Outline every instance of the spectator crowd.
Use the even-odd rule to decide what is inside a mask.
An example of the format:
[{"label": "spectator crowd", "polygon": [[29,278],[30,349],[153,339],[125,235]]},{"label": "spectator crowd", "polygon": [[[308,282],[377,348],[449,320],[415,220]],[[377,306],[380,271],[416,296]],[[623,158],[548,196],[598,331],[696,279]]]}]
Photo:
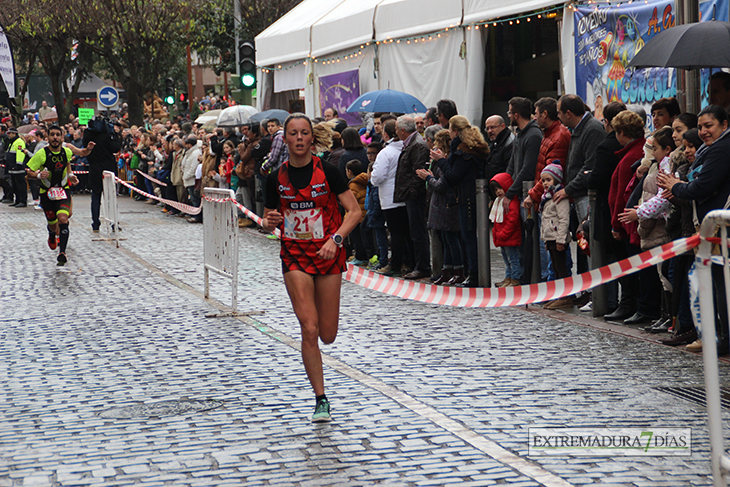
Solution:
[{"label": "spectator crowd", "polygon": [[[501,251],[506,275],[495,286],[507,287],[562,278],[609,264],[697,232],[699,223],[709,211],[730,207],[730,143],[727,104],[718,99],[697,114],[682,113],[676,98],[662,98],[651,105],[650,119],[642,108],[611,101],[596,118],[581,98],[568,93],[557,99],[545,97],[534,102],[521,96],[510,99],[507,113],[487,116],[482,130],[460,114],[454,101],[443,99],[421,116],[386,113],[363,114],[363,127],[348,127],[332,107],[314,122],[314,130],[329,132],[330,147],[316,147],[317,155],[340,170],[360,205],[363,219],[349,237],[350,262],[387,276],[426,280],[442,286],[477,287],[479,278],[478,253],[485,240],[477,233],[477,211],[489,215],[492,245]],[[167,200],[199,207],[203,187],[231,188],[241,204],[252,210],[265,199],[265,177],[289,158],[283,135],[282,120],[272,119],[235,128],[206,129],[189,121],[172,120],[161,123],[151,119],[143,126],[129,126],[118,120],[114,126],[122,145],[116,161],[120,176],[144,192]],[[692,321],[688,275],[694,257],[691,251],[606,285],[608,311],[604,319],[642,326],[650,333],[670,333],[662,342],[701,351],[702,346]],[[46,128],[41,122],[23,136],[4,119],[0,129],[0,153],[8,157],[15,138],[24,137],[22,154],[28,157],[45,145]],[[727,354],[729,339],[724,283],[720,266],[712,266],[719,354]],[[19,207],[26,205],[27,187],[5,169],[0,180],[5,193],[3,202]],[[545,309],[592,308],[589,292],[544,303]],[[138,193],[133,197],[192,223],[201,223],[203,213],[191,214]],[[84,129],[73,119],[62,127],[67,142],[80,148]],[[477,183],[482,178],[489,191],[489,207],[478,208]],[[720,72],[712,81],[730,92],[730,76]],[[240,212],[239,227],[255,227],[255,223]],[[86,169],[85,158],[74,158],[74,171]],[[29,180],[32,202],[37,206],[38,188]],[[601,244],[589,260],[591,239]],[[76,193],[88,190],[82,175]]]}]

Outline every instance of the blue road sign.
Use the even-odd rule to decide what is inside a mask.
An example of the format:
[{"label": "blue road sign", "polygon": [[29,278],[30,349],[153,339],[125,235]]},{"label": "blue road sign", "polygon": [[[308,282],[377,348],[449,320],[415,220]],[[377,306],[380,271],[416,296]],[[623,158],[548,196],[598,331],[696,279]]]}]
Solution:
[{"label": "blue road sign", "polygon": [[98,100],[101,105],[108,108],[116,105],[119,99],[118,93],[116,89],[110,86],[105,86],[98,91]]}]

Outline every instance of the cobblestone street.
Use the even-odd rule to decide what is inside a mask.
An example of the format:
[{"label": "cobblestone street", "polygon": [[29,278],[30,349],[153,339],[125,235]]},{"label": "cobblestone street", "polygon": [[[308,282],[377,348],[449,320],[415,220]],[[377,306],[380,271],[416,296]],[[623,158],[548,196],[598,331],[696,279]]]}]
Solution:
[{"label": "cobblestone street", "polygon": [[[299,330],[283,282],[277,244],[253,229],[240,231],[239,311],[260,310],[263,316],[205,318],[230,306],[230,280],[211,275],[211,302],[203,299],[203,227],[161,213],[159,208],[119,197],[123,241],[118,249],[91,232],[88,195],[75,196],[67,265],[58,269],[54,251],[48,250],[43,212],[0,205],[0,245],[4,248],[0,276],[0,486],[157,486],[290,485],[294,486],[439,485],[582,486],[711,486],[709,452],[705,407],[658,390],[668,386],[691,388],[703,387],[702,356],[660,345],[631,330],[618,333],[601,321],[540,308],[466,309],[419,304],[343,283],[339,335],[334,344],[323,347],[326,386],[334,421],[322,426],[308,422],[315,403],[298,351]],[[528,427],[692,428],[692,456],[528,457]],[[116,415],[118,408],[173,401],[184,407],[187,401],[205,401],[209,409],[126,419]],[[719,374],[724,387],[730,384],[730,367],[722,360]]]}]

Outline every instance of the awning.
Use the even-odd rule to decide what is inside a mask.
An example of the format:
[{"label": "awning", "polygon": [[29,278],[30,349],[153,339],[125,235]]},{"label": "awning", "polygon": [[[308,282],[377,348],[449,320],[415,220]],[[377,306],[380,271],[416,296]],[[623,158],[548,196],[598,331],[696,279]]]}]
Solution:
[{"label": "awning", "polygon": [[281,63],[301,60],[306,58],[310,55],[311,47],[311,38],[310,33],[311,27],[337,6],[349,0],[304,0],[255,38],[256,44],[256,61],[259,66],[269,66]]},{"label": "awning", "polygon": [[369,41],[416,36],[466,24],[522,13],[565,3],[557,0],[519,0],[511,2],[500,0],[305,0],[298,5],[257,37],[257,65],[269,66],[300,61],[310,56],[320,58],[336,52],[354,48]]}]

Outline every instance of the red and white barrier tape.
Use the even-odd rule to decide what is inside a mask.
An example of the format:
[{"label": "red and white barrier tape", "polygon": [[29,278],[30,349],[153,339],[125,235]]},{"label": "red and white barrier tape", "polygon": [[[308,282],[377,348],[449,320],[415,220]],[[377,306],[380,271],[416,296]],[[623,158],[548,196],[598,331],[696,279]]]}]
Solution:
[{"label": "red and white barrier tape", "polygon": [[503,307],[530,304],[561,298],[589,289],[662,262],[696,247],[700,242],[700,237],[697,235],[675,241],[589,272],[565,279],[515,287],[499,288],[462,288],[431,285],[384,276],[350,264],[345,275],[345,279],[363,287],[390,295],[431,304],[460,307]]},{"label": "red and white barrier tape", "polygon": [[115,175],[115,180],[130,189],[137,192],[146,197],[152,199],[159,201],[190,215],[197,215],[202,211],[202,207],[195,207],[174,201],[161,198],[155,195],[147,193],[119,178]]},{"label": "red and white barrier tape", "polygon": [[153,177],[152,177],[138,169],[135,171],[147,179],[161,186],[167,187],[167,184]]},{"label": "red and white barrier tape", "polygon": [[[255,213],[244,206],[237,201],[233,199],[229,198],[221,199],[212,198],[204,195],[203,197],[205,200],[220,203],[224,203],[229,201],[233,202],[235,206],[241,210],[248,218],[252,220],[260,226],[263,226],[263,219]],[[277,227],[272,233],[278,237],[280,237],[280,231]]]}]

